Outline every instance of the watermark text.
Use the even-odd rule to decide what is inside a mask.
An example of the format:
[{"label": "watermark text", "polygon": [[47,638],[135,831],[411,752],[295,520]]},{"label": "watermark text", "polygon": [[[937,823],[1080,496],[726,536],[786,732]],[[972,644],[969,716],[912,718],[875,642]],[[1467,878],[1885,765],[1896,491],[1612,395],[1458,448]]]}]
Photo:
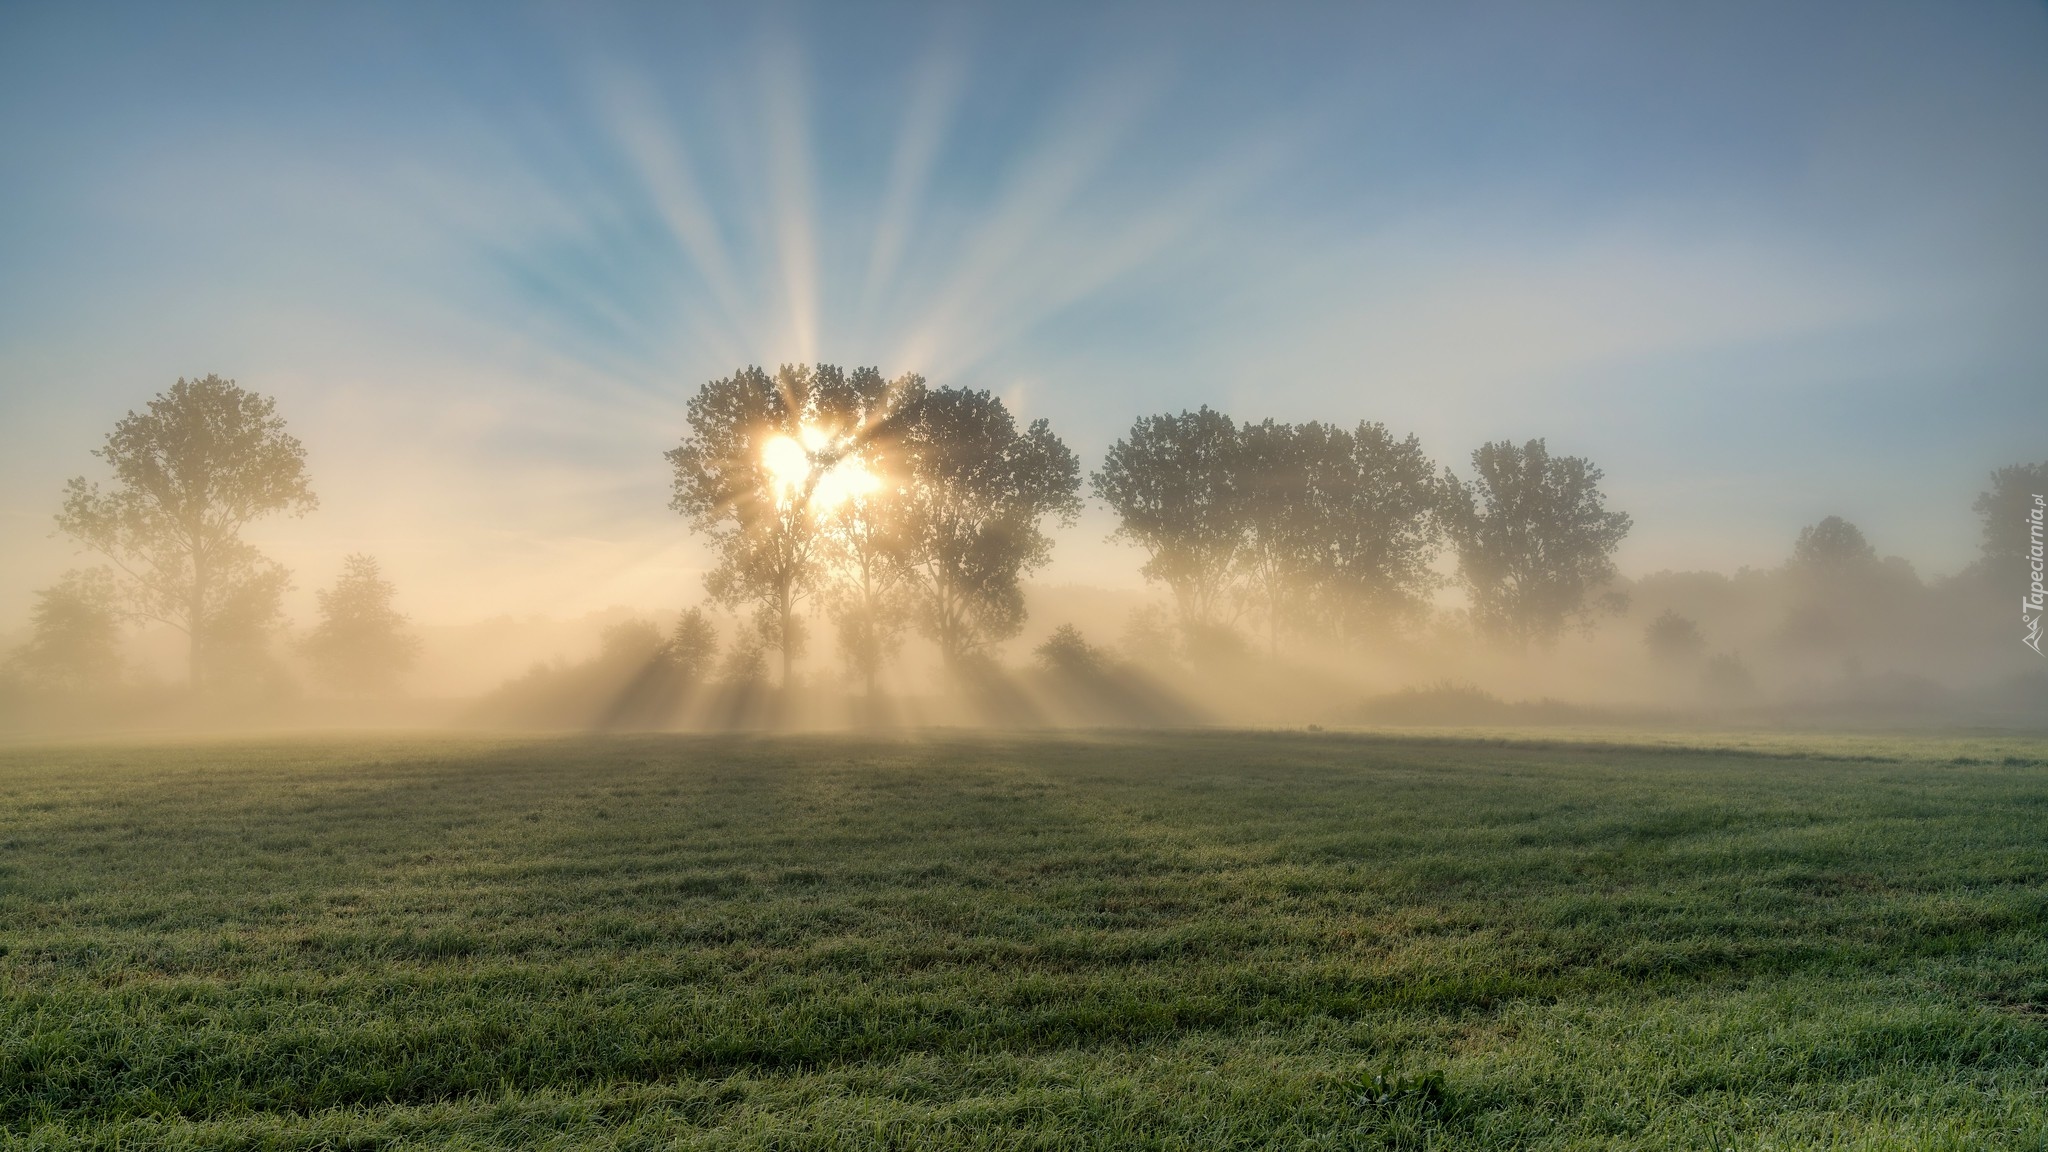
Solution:
[{"label": "watermark text", "polygon": [[2028,514],[2029,549],[2028,556],[2030,579],[2029,590],[2023,598],[2022,619],[2024,629],[2023,642],[2039,655],[2043,655],[2042,640],[2044,606],[2048,606],[2048,590],[2044,590],[2044,515],[2048,515],[2048,500],[2041,494],[2033,494]]}]

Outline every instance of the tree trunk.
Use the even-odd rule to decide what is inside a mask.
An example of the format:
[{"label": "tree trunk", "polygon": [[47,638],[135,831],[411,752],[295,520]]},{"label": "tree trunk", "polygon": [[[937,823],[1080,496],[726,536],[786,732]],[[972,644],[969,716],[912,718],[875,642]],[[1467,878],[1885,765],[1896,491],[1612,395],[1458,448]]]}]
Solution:
[{"label": "tree trunk", "polygon": [[949,597],[942,597],[940,602],[939,627],[942,662],[958,688],[959,648],[956,623],[953,614],[953,606]]},{"label": "tree trunk", "polygon": [[880,659],[879,636],[879,614],[874,586],[873,561],[865,556],[859,556],[860,606],[863,650],[860,655],[867,707],[872,715]]},{"label": "tree trunk", "polygon": [[188,656],[188,687],[194,693],[200,692],[203,682],[202,665],[205,658],[204,647],[205,612],[207,577],[204,561],[195,550],[193,583],[187,610]]},{"label": "tree trunk", "polygon": [[1269,659],[1277,659],[1277,638],[1280,614],[1280,608],[1277,594],[1269,602],[1268,621]]},{"label": "tree trunk", "polygon": [[793,605],[785,589],[780,607],[781,626],[780,631],[781,661],[781,685],[785,695],[790,691],[793,671]]}]

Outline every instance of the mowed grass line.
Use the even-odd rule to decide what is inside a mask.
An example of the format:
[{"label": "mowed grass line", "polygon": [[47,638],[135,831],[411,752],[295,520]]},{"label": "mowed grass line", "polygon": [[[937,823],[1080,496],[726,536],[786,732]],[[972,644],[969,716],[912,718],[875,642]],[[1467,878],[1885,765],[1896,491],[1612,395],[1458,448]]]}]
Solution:
[{"label": "mowed grass line", "polygon": [[[551,740],[345,739],[0,749],[0,1144],[29,1147],[1263,1148],[1268,1147],[2048,1147],[2048,775],[2023,740],[1994,759],[1911,743],[1757,750],[1212,732],[1075,736],[936,735],[924,739],[633,737]],[[1444,1100],[1364,1105],[1352,1081],[1375,1068],[1445,1073]]]}]

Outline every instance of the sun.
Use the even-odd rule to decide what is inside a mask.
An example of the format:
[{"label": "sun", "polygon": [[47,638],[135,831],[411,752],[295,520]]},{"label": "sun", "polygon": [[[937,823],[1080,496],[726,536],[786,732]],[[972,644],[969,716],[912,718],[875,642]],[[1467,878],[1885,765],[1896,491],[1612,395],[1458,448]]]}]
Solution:
[{"label": "sun", "polygon": [[781,433],[768,439],[762,446],[762,463],[768,472],[778,499],[801,498],[808,488],[808,503],[813,510],[826,511],[878,489],[881,483],[855,452],[834,449],[833,438],[817,427],[805,425],[793,436]]},{"label": "sun", "polygon": [[762,461],[779,496],[799,491],[809,483],[812,466],[811,456],[798,440],[787,435],[778,435],[767,440],[762,449]]}]

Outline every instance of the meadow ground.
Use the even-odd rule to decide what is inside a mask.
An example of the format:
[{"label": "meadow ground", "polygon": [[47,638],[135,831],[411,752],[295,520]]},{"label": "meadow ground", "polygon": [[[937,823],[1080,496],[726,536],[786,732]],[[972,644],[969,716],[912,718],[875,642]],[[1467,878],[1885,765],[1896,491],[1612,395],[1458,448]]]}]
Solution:
[{"label": "meadow ground", "polygon": [[163,1148],[575,1147],[662,1148],[2048,1148],[2048,742],[2037,740],[1679,736],[1635,742],[1199,732],[1079,735],[928,734],[921,739],[636,737],[530,740],[350,738],[0,748],[0,1146]]}]

